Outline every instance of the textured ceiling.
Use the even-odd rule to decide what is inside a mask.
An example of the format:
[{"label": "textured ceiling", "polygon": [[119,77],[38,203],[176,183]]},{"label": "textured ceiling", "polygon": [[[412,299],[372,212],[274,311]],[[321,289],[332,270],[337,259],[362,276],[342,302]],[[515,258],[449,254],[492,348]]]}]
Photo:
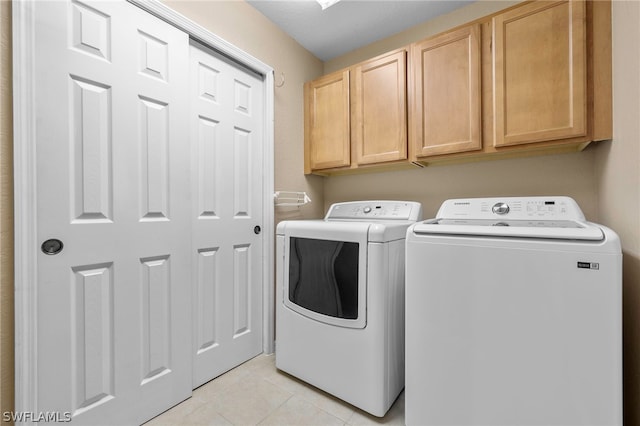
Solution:
[{"label": "textured ceiling", "polygon": [[246,0],[250,4],[323,62],[329,60],[376,41],[390,36],[425,21],[444,14],[473,2],[469,0],[343,0],[324,10],[313,0]]}]

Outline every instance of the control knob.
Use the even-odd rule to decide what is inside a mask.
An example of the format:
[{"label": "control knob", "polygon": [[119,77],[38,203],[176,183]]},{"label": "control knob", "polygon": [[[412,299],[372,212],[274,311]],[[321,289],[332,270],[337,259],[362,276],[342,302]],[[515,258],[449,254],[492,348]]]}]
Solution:
[{"label": "control knob", "polygon": [[502,215],[507,214],[510,210],[509,205],[503,202],[495,203],[492,207],[492,212],[496,214]]}]

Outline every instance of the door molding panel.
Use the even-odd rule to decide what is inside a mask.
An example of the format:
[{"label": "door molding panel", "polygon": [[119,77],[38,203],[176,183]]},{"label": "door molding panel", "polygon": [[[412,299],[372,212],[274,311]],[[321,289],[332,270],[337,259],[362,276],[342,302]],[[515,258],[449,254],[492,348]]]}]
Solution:
[{"label": "door molding panel", "polygon": [[[37,379],[38,375],[37,354],[37,256],[40,249],[37,237],[36,164],[36,127],[35,10],[37,0],[21,0],[13,3],[12,11],[13,35],[14,192],[15,278],[15,412],[37,412],[38,402]],[[263,77],[264,101],[263,209],[261,217],[264,232],[262,269],[263,313],[263,352],[272,353],[274,349],[274,307],[272,302],[274,295],[273,278],[274,256],[273,216],[274,170],[274,77],[272,68],[166,6],[158,0],[127,0],[133,4],[188,34],[192,38]]]}]

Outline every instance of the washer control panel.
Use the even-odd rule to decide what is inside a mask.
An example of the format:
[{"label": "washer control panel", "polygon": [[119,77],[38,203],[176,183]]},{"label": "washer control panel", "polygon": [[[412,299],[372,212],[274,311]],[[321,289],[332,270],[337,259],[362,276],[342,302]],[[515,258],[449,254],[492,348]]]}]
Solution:
[{"label": "washer control panel", "polygon": [[382,201],[365,201],[338,203],[332,205],[324,219],[327,220],[405,220],[417,221],[422,219],[422,213],[421,204],[416,202],[402,201]]},{"label": "washer control panel", "polygon": [[498,218],[514,220],[573,220],[584,221],[585,217],[577,204],[572,198],[561,196],[553,196],[549,197],[521,197],[487,198],[457,199],[444,201],[436,217],[452,219],[456,218],[477,219],[494,219]]}]

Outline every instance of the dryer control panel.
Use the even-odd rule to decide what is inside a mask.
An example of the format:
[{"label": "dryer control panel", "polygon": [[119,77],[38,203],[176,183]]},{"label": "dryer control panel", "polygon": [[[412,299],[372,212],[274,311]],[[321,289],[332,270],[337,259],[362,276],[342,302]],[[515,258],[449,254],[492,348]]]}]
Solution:
[{"label": "dryer control panel", "polygon": [[324,220],[394,220],[417,221],[422,219],[422,209],[420,203],[407,201],[378,201],[364,201],[337,203],[332,205],[326,215]]},{"label": "dryer control panel", "polygon": [[578,205],[572,198],[563,196],[552,196],[548,197],[515,197],[493,198],[454,199],[445,201],[438,212],[437,217],[451,219],[457,218],[474,219],[508,219],[512,220],[577,221],[584,221],[585,217]]}]

